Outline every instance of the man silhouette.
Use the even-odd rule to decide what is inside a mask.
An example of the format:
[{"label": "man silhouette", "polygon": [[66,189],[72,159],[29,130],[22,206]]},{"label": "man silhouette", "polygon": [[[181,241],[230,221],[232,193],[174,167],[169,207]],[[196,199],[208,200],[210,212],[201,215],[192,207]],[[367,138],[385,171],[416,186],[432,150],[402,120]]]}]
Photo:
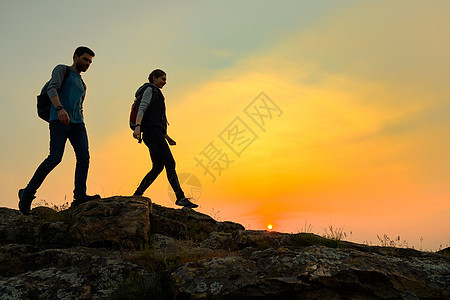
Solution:
[{"label": "man silhouette", "polygon": [[76,49],[73,56],[73,63],[71,66],[59,65],[53,69],[52,76],[48,84],[47,93],[51,101],[49,124],[50,136],[50,152],[48,156],[39,166],[26,187],[19,190],[19,209],[25,215],[31,214],[31,204],[35,196],[36,191],[41,185],[48,174],[61,162],[63,156],[65,145],[68,138],[74,150],[76,158],[74,198],[72,206],[78,205],[87,201],[100,198],[99,195],[90,196],[86,194],[86,184],[90,158],[88,144],[88,139],[83,116],[83,111],[82,107],[85,96],[86,88],[80,74],[87,71],[95,54],[91,49],[81,46]]}]

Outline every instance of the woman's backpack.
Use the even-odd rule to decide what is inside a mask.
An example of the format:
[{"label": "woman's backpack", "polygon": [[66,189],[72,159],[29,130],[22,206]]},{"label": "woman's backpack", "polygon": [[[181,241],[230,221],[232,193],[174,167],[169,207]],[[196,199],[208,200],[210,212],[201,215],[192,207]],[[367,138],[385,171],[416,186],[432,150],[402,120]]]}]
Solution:
[{"label": "woman's backpack", "polygon": [[[134,132],[136,125],[136,121],[138,112],[142,97],[145,91],[148,87],[153,88],[151,84],[147,83],[145,88],[139,90],[139,93],[135,95],[135,99],[131,107],[130,117],[129,122],[130,127]],[[156,92],[154,92],[152,97],[154,97],[156,96]]]}]

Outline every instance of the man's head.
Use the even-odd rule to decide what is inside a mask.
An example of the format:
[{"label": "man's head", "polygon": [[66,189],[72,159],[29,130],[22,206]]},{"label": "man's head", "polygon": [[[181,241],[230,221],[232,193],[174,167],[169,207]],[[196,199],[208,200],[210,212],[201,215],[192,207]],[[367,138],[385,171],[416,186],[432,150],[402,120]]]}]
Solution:
[{"label": "man's head", "polygon": [[85,72],[89,67],[92,62],[92,59],[95,55],[95,53],[90,49],[88,47],[80,46],[75,51],[73,57],[74,64],[73,65],[78,73]]}]

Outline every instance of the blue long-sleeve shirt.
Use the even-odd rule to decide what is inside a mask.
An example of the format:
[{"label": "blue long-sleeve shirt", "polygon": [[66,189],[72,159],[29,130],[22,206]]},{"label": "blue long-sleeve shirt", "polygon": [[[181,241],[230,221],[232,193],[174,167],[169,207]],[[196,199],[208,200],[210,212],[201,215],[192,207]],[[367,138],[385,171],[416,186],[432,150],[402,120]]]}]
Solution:
[{"label": "blue long-sleeve shirt", "polygon": [[[71,67],[69,75],[63,84],[62,82],[68,66],[62,65],[58,65],[53,69],[52,76],[47,89],[47,93],[50,99],[55,96],[59,96],[61,104],[68,114],[71,123],[83,123],[84,121],[82,104],[84,99],[85,91],[84,85],[80,74],[76,73]],[[52,105],[50,109],[50,121],[54,120],[58,120],[58,116],[55,107]]]}]

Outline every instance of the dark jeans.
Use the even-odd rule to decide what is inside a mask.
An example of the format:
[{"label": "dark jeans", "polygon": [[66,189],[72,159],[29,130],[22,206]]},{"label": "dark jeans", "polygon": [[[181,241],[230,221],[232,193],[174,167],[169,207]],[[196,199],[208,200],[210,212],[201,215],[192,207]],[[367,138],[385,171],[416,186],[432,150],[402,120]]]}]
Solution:
[{"label": "dark jeans", "polygon": [[165,166],[168,180],[175,193],[177,200],[185,197],[180,185],[175,168],[175,161],[167,143],[165,139],[163,129],[156,127],[151,128],[146,128],[143,133],[143,140],[149,149],[150,154],[153,166],[146,176],[144,177],[137,190],[137,194],[143,194],[145,191],[163,170]]},{"label": "dark jeans", "polygon": [[50,133],[50,152],[48,156],[39,166],[26,188],[27,193],[34,195],[43,182],[47,175],[61,162],[67,140],[68,138],[74,150],[76,158],[75,181],[74,197],[84,196],[86,193],[86,184],[90,159],[88,145],[88,139],[86,129],[84,123],[71,123],[67,125],[62,124],[59,120],[54,120],[49,123]]}]

